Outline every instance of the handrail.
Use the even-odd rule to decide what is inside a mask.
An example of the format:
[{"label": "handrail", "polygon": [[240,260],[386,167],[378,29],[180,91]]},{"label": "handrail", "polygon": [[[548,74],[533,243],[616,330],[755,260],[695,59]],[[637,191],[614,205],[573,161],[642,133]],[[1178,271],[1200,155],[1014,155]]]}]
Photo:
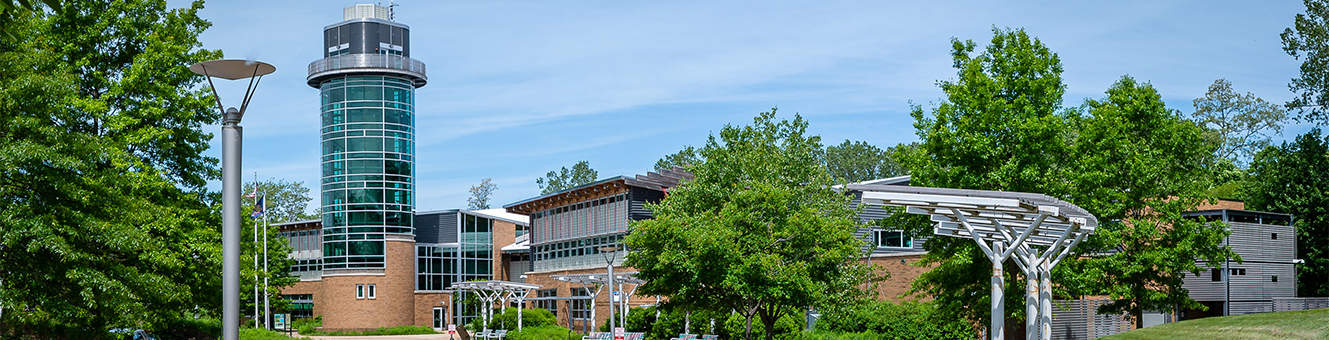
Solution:
[{"label": "handrail", "polygon": [[308,67],[308,76],[312,77],[326,72],[350,69],[382,69],[402,71],[422,79],[426,78],[426,67],[423,62],[404,56],[385,54],[369,54],[347,54],[323,58],[310,63]]}]

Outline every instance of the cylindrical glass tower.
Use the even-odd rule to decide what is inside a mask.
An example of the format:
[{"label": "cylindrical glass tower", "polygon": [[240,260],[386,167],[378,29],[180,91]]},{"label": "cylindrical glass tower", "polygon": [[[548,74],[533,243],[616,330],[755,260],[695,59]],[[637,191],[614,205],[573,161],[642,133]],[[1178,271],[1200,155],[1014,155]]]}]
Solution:
[{"label": "cylindrical glass tower", "polygon": [[371,5],[357,5],[345,9],[345,21],[324,27],[324,58],[309,64],[307,83],[321,91],[322,141],[322,166],[321,197],[324,270],[385,268],[385,240],[413,240],[414,152],[414,89],[426,85],[425,64],[410,58],[409,27],[392,21],[388,8]]}]

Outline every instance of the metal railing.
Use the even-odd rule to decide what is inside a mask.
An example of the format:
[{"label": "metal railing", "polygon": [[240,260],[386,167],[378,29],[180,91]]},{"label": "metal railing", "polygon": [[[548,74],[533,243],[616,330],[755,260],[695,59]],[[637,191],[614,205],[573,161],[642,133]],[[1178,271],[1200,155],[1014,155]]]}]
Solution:
[{"label": "metal railing", "polygon": [[347,54],[325,58],[312,62],[308,66],[308,74],[310,78],[327,72],[351,69],[383,69],[401,71],[424,79],[426,74],[426,67],[423,62],[403,56],[384,54]]}]

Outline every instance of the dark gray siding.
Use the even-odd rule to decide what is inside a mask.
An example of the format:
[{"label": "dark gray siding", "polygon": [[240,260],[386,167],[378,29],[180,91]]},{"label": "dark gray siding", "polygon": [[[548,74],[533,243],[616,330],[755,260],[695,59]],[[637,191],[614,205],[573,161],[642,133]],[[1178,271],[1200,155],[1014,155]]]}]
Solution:
[{"label": "dark gray siding", "polygon": [[651,211],[645,208],[645,204],[649,202],[652,203],[658,202],[664,198],[664,194],[662,191],[636,187],[632,187],[629,194],[629,218],[632,220],[639,220],[650,219],[652,215]]},{"label": "dark gray siding", "polygon": [[415,238],[417,243],[454,243],[458,242],[458,233],[457,216],[458,212],[454,211],[445,212],[416,214],[414,219],[416,236]]},{"label": "dark gray siding", "polygon": [[[873,230],[882,228],[871,226],[863,226],[855,233],[866,243],[862,251],[875,255],[887,255],[892,254],[924,252],[923,244],[927,241],[928,237],[921,235],[917,236],[913,239],[911,248],[875,247],[876,242],[873,238]],[[874,205],[863,206],[863,209],[859,213],[860,222],[866,225],[890,215],[883,207]],[[854,197],[851,202],[851,207],[857,209],[861,204],[861,192],[853,192]]]},{"label": "dark gray siding", "polygon": [[328,48],[342,44],[349,44],[349,51],[344,54],[359,54],[363,53],[374,54],[379,53],[379,42],[402,46],[403,56],[410,56],[409,31],[405,28],[381,22],[367,21],[356,21],[325,29],[324,38],[324,57],[328,56]]}]

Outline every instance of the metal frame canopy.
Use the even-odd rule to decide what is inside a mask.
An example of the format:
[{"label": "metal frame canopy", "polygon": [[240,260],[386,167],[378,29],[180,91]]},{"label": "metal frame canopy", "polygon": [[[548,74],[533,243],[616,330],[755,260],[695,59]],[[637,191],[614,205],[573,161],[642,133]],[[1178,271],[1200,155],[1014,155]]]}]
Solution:
[{"label": "metal frame canopy", "polygon": [[[591,292],[589,287],[583,287],[589,295],[589,299],[593,305],[595,300],[598,296],[604,286],[610,284],[617,284],[620,290],[622,290],[622,285],[634,285],[630,290],[626,291],[619,303],[620,305],[619,310],[621,320],[626,320],[627,314],[628,302],[635,293],[636,289],[646,281],[636,278],[636,272],[631,273],[622,273],[614,274],[611,282],[609,274],[582,274],[560,275],[551,276],[555,280],[569,283],[586,285],[595,287],[595,291]],[[592,305],[590,319],[594,322],[595,318],[595,309]],[[610,304],[614,303],[611,296]]]},{"label": "metal frame canopy", "polygon": [[1096,229],[1098,224],[1096,217],[1076,205],[1045,195],[1033,193],[884,185],[856,184],[847,188],[862,192],[862,203],[904,207],[907,213],[931,216],[935,235],[973,239],[992,262],[991,297],[992,309],[990,339],[1004,339],[1004,282],[1002,263],[1013,256],[1026,277],[1026,315],[1038,315],[1026,318],[1026,339],[1051,339],[1051,269],[1079,243]]},{"label": "metal frame canopy", "polygon": [[[493,303],[498,300],[501,304],[504,314],[508,306],[507,301],[512,298],[519,306],[523,306],[525,298],[530,292],[541,287],[537,285],[507,281],[469,281],[467,282],[456,282],[449,289],[461,292],[471,292],[477,294],[484,302],[486,307],[482,313],[484,330],[485,335],[489,333],[488,324],[492,321]],[[522,330],[522,308],[518,309],[517,329]]]}]

